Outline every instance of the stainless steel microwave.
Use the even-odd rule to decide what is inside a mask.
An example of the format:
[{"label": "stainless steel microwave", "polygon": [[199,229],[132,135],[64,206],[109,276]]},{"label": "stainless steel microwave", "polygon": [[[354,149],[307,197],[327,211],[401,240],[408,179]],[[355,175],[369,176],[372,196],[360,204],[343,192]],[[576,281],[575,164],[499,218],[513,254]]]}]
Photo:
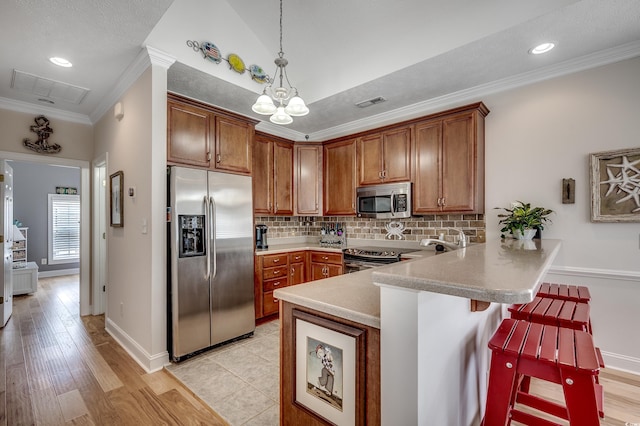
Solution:
[{"label": "stainless steel microwave", "polygon": [[357,188],[357,215],[360,217],[385,219],[406,218],[411,216],[412,205],[411,200],[411,182],[403,182],[405,183],[386,184],[376,185]]}]

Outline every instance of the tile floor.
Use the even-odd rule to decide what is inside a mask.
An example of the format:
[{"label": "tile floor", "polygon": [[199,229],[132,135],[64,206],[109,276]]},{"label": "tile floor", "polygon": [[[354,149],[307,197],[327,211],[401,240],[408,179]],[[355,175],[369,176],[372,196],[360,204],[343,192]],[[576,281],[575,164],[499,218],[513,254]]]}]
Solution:
[{"label": "tile floor", "polygon": [[279,321],[273,321],[257,327],[253,337],[241,340],[212,350],[178,364],[172,364],[166,368],[170,372],[233,426],[264,426],[279,425]]}]

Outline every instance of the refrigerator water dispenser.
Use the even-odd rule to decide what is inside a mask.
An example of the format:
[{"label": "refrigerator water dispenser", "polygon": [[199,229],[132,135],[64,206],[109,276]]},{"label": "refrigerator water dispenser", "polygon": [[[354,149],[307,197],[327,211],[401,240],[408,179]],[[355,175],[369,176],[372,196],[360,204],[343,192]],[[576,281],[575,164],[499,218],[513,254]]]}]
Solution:
[{"label": "refrigerator water dispenser", "polygon": [[202,256],[206,255],[205,246],[205,219],[204,215],[179,215],[180,233],[180,244],[179,257],[187,257]]}]

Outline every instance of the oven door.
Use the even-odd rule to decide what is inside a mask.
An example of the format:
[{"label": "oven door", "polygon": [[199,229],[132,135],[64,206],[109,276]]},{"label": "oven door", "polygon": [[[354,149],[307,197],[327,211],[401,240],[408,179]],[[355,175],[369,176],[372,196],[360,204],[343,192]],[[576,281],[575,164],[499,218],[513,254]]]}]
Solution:
[{"label": "oven door", "polygon": [[364,270],[373,268],[382,265],[380,264],[372,263],[359,261],[349,260],[344,260],[344,270],[345,274],[357,272]]},{"label": "oven door", "polygon": [[389,259],[373,261],[374,260],[365,260],[360,258],[354,259],[345,256],[344,263],[344,273],[350,273],[378,267],[386,265],[397,262],[400,259]]}]

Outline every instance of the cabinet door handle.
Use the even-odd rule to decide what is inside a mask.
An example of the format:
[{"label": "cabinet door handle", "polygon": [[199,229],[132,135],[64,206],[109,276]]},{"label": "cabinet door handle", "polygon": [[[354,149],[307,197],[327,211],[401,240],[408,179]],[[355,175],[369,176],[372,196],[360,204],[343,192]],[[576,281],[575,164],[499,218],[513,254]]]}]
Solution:
[{"label": "cabinet door handle", "polygon": [[273,274],[276,275],[280,274],[280,270],[278,269],[277,269],[273,271]]},{"label": "cabinet door handle", "polygon": [[290,271],[291,276],[294,276],[295,272],[295,268],[293,267],[291,267],[291,273]]},{"label": "cabinet door handle", "polygon": [[280,285],[280,281],[273,283],[273,286],[275,287],[279,285]]},{"label": "cabinet door handle", "polygon": [[274,258],[273,263],[277,263],[281,260],[279,259],[275,259]]},{"label": "cabinet door handle", "polygon": [[274,297],[273,300],[274,303],[278,303],[279,301],[280,300]]},{"label": "cabinet door handle", "polygon": [[207,160],[210,161],[211,161],[211,153],[209,152],[207,152]]},{"label": "cabinet door handle", "polygon": [[443,196],[442,201],[442,206],[445,206],[446,204],[445,198]]},{"label": "cabinet door handle", "polygon": [[221,155],[219,154],[217,154],[216,158],[216,162],[219,163],[221,162]]}]

